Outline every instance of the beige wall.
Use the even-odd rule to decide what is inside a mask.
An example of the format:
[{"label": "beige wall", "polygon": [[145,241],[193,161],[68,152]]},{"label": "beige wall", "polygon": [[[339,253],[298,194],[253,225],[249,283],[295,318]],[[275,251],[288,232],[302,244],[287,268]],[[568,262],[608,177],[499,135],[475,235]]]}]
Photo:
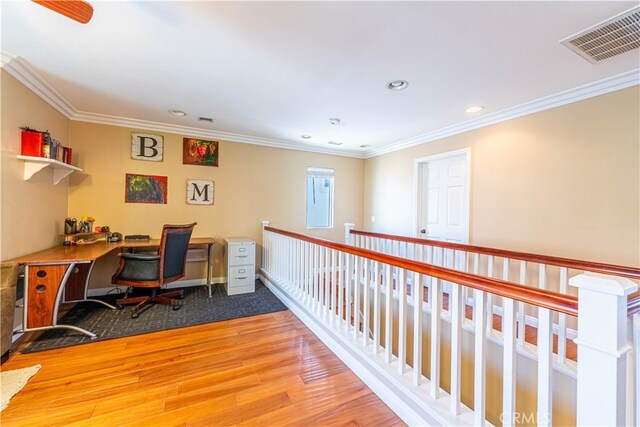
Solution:
[{"label": "beige wall", "polygon": [[[365,164],[364,223],[366,229],[397,234],[413,235],[414,159],[462,148],[471,147],[471,202],[470,241],[475,244],[640,267],[640,91],[638,86],[457,135],[366,160]],[[376,224],[370,224],[370,215],[376,215]]]},{"label": "beige wall", "polygon": [[[70,123],[71,142],[79,165],[86,172],[72,177],[69,193],[69,215],[79,217],[86,214],[96,217],[96,225],[109,225],[111,229],[126,234],[147,234],[158,237],[164,223],[198,222],[193,235],[215,237],[218,242],[215,251],[214,277],[224,276],[223,264],[222,238],[233,236],[247,236],[256,240],[260,249],[262,220],[270,220],[273,226],[310,234],[334,240],[341,240],[343,235],[342,223],[362,219],[364,160],[351,158],[222,141],[220,145],[219,167],[182,165],[182,139],[184,135],[153,132],[164,136],[164,161],[158,162],[131,160],[131,133],[134,129],[77,122]],[[335,168],[335,227],[330,230],[305,230],[305,198],[306,170],[308,166]],[[167,205],[125,203],[125,173],[168,176],[168,201]],[[186,205],[186,179],[206,179],[215,181],[215,203],[210,206]],[[102,287],[109,283],[113,268],[97,269],[90,287]],[[190,277],[203,277],[203,266],[190,265]]]},{"label": "beige wall", "polygon": [[0,259],[5,260],[53,246],[61,241],[59,235],[63,232],[62,223],[67,214],[68,178],[63,179],[58,185],[52,185],[53,174],[50,168],[41,171],[28,181],[23,180],[24,162],[15,157],[21,153],[21,125],[40,130],[49,130],[52,137],[66,144],[70,143],[68,120],[56,110],[2,69],[0,76],[1,137],[1,176]]}]

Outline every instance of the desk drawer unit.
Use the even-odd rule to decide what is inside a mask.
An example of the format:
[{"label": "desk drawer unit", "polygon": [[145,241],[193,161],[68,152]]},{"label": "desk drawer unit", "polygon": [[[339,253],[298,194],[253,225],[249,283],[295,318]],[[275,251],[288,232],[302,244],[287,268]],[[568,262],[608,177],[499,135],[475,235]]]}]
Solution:
[{"label": "desk drawer unit", "polygon": [[232,295],[253,292],[255,292],[255,242],[247,238],[225,238],[225,257],[228,281],[225,285],[227,295]]}]

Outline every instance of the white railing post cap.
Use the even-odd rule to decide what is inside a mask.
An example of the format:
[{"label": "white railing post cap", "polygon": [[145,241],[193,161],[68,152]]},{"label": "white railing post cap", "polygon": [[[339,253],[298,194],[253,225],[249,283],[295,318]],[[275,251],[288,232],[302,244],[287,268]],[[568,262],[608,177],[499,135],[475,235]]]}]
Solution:
[{"label": "white railing post cap", "polygon": [[569,283],[570,286],[605,294],[621,296],[626,296],[634,292],[638,289],[638,285],[631,281],[630,279],[597,273],[585,272],[570,279]]},{"label": "white railing post cap", "polygon": [[265,227],[269,226],[270,222],[271,221],[265,220],[264,220],[261,222],[263,227]]}]

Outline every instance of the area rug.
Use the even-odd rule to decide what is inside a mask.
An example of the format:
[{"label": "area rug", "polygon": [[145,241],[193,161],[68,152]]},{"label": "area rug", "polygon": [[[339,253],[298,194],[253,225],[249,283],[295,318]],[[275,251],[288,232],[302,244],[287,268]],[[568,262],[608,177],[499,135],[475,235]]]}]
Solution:
[{"label": "area rug", "polygon": [[0,371],[0,382],[1,406],[0,411],[4,410],[7,406],[12,397],[16,395],[27,383],[30,378],[37,373],[41,366],[42,365],[36,365],[31,367],[5,371]]},{"label": "area rug", "polygon": [[[260,281],[256,281],[256,291],[252,293],[228,296],[221,285],[214,286],[213,296],[209,299],[207,288],[203,286],[184,288],[183,305],[178,311],[167,305],[154,305],[143,312],[135,319],[131,319],[131,306],[118,310],[111,310],[98,303],[86,302],[77,304],[57,322],[59,323],[77,326],[95,333],[98,337],[93,340],[85,335],[73,330],[57,329],[47,331],[21,352],[27,353],[128,336],[213,322],[286,310],[286,306],[267,288]],[[115,299],[123,297],[118,295],[109,295],[99,298],[115,306]]]}]

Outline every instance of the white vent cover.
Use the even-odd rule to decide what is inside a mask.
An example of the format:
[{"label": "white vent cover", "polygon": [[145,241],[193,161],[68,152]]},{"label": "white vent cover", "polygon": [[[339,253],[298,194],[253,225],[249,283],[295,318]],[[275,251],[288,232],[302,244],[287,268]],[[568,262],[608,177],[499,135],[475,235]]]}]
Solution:
[{"label": "white vent cover", "polygon": [[587,60],[592,63],[596,63],[605,59],[636,49],[640,48],[640,6],[637,6],[623,13],[560,41],[564,45]]}]

